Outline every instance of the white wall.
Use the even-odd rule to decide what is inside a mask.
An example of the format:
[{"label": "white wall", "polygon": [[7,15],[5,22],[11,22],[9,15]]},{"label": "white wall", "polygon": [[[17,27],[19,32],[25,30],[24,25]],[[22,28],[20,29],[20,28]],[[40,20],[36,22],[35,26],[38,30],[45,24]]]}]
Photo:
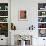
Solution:
[{"label": "white wall", "polygon": [[[36,14],[37,10],[37,2],[30,0],[32,1],[28,0],[22,0],[24,1],[20,0],[12,0],[11,3],[11,16],[12,14],[11,21],[12,19],[11,23],[12,21],[16,26],[17,30],[27,30],[29,27],[30,26],[33,24],[35,25],[36,28],[37,23],[36,25],[37,21],[37,12]],[[25,9],[27,12],[27,19],[29,20],[25,21],[18,21],[18,17],[19,13],[18,11],[22,9]],[[34,18],[35,18],[35,19],[34,20]]]},{"label": "white wall", "polygon": [[[31,26],[33,24],[35,26],[35,29],[34,32],[36,32],[36,34],[33,33],[34,35],[33,36],[38,36],[38,30],[37,30],[37,27],[38,27],[38,18],[37,17],[38,17],[38,3],[45,3],[46,2],[46,0],[11,0],[11,22],[13,22],[16,25],[16,29],[18,29],[16,30],[17,31],[17,30],[28,30],[28,27]],[[19,12],[18,12],[20,9],[25,9],[27,11],[27,17],[29,17],[27,18],[28,19],[28,21],[18,21],[18,15],[19,15]],[[38,38],[38,37],[35,38],[35,37],[33,38],[33,46],[40,46],[40,45],[38,45],[38,43],[43,43],[43,41],[41,39],[43,38]],[[19,32],[19,31],[18,31]],[[36,40],[37,39],[37,40]],[[40,41],[41,40],[41,41]]]},{"label": "white wall", "polygon": [[[35,36],[37,36],[37,31],[38,33],[37,28],[37,22],[38,24],[37,17],[37,10],[38,6],[37,8],[38,3],[37,5],[37,0],[11,0],[11,22],[13,22],[16,26],[17,30],[15,31],[19,30],[24,30],[22,31],[27,30],[28,30],[29,26],[31,26],[33,24],[35,27],[35,32],[36,32]],[[22,9],[25,9],[27,12],[28,21],[18,21],[18,13],[19,15],[18,11]],[[33,39],[34,42],[32,43],[36,45],[38,43],[36,42],[35,44],[35,39]],[[18,32],[19,32],[20,31],[18,31]],[[33,32],[33,34],[34,34],[34,33]],[[37,41],[37,40],[36,39],[36,41]]]}]

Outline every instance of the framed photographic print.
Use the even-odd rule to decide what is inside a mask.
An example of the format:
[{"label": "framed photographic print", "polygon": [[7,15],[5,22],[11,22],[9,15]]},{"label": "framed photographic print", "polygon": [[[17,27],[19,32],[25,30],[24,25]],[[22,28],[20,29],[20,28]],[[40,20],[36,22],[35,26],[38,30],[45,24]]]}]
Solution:
[{"label": "framed photographic print", "polygon": [[25,10],[19,10],[19,17],[18,15],[19,20],[27,20],[27,11]]}]

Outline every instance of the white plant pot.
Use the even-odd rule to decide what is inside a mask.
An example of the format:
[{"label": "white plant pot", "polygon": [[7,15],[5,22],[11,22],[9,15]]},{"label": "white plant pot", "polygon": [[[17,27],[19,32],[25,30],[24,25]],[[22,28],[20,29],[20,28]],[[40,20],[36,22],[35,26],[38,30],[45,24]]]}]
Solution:
[{"label": "white plant pot", "polygon": [[21,40],[21,46],[25,46],[25,41],[23,40]]}]

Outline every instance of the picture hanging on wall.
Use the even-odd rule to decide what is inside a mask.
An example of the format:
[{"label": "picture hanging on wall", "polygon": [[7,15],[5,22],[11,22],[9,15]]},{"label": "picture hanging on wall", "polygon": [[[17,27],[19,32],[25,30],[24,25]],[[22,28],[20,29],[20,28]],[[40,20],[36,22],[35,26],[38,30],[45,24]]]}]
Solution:
[{"label": "picture hanging on wall", "polygon": [[27,11],[25,10],[19,10],[19,18],[18,16],[19,20],[27,20]]}]

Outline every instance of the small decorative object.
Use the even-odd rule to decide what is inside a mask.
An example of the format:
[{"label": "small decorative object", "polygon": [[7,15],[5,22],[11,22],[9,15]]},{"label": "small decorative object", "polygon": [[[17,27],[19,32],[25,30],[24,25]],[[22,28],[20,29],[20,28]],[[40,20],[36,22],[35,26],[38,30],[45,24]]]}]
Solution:
[{"label": "small decorative object", "polygon": [[5,6],[5,10],[8,10],[8,6]]},{"label": "small decorative object", "polygon": [[42,15],[45,15],[45,12],[42,12]]},{"label": "small decorative object", "polygon": [[35,27],[33,25],[29,27],[29,30],[34,30]]},{"label": "small decorative object", "polygon": [[42,37],[46,37],[46,29],[39,29],[39,36]]},{"label": "small decorative object", "polygon": [[43,24],[39,23],[38,26],[38,28],[46,28],[46,23],[41,23]]},{"label": "small decorative object", "polygon": [[19,13],[19,20],[27,20],[27,14],[26,10],[20,10]]},{"label": "small decorative object", "polygon": [[7,22],[7,19],[5,17],[3,21],[6,22]]},{"label": "small decorative object", "polygon": [[41,22],[42,20],[42,18],[38,18],[38,21]]},{"label": "small decorative object", "polygon": [[44,8],[40,8],[40,10],[44,10]]},{"label": "small decorative object", "polygon": [[45,8],[46,10],[46,5]]},{"label": "small decorative object", "polygon": [[0,17],[0,22],[7,22],[7,18],[8,20],[7,16],[6,18],[4,17]]},{"label": "small decorative object", "polygon": [[0,29],[3,30],[8,30],[8,24],[6,23],[0,23]]},{"label": "small decorative object", "polygon": [[16,30],[16,25],[15,27],[13,23],[11,23],[11,30]]},{"label": "small decorative object", "polygon": [[38,3],[38,10],[45,10],[46,8],[46,3]]},{"label": "small decorative object", "polygon": [[45,18],[41,17],[38,17],[38,21],[40,22],[44,22]]},{"label": "small decorative object", "polygon": [[38,17],[38,22],[46,22],[46,17]]},{"label": "small decorative object", "polygon": [[1,11],[1,7],[0,5],[0,9]]},{"label": "small decorative object", "polygon": [[8,16],[8,11],[0,11],[0,16]]}]

